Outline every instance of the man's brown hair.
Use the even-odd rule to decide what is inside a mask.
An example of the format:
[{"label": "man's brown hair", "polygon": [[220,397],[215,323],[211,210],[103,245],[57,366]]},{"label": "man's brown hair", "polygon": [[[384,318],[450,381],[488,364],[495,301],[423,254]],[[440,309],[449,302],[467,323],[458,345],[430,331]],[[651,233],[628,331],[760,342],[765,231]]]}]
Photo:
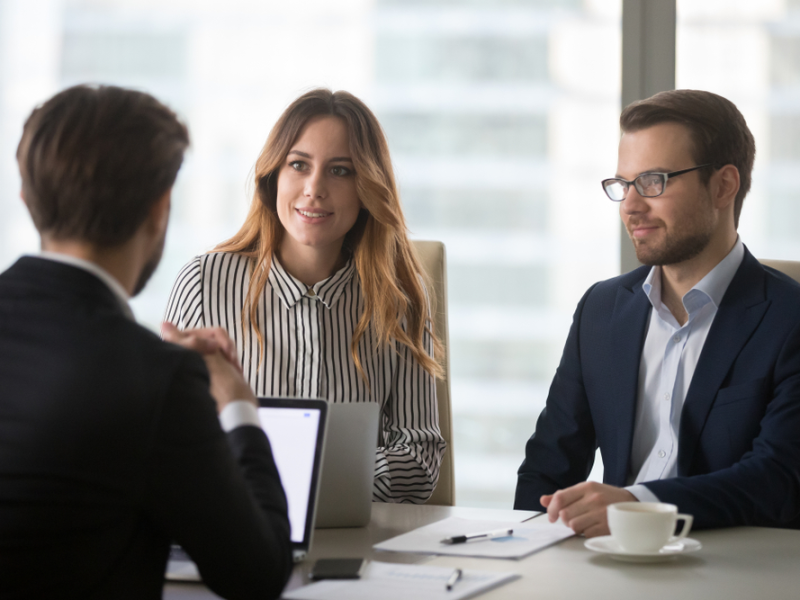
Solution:
[{"label": "man's brown hair", "polygon": [[188,130],[170,109],[148,94],[111,86],[91,86],[81,85],[66,89],[35,109],[26,121],[17,151],[17,159],[22,179],[22,192],[34,223],[39,232],[57,239],[86,241],[101,247],[113,247],[128,241],[145,220],[151,208],[173,185],[189,142]]},{"label": "man's brown hair", "polygon": [[683,89],[662,92],[643,100],[632,103],[624,109],[620,117],[620,126],[623,132],[634,132],[664,123],[679,123],[689,130],[693,146],[693,159],[696,165],[711,164],[711,168],[700,170],[701,182],[707,186],[712,171],[729,164],[739,169],[740,187],[734,202],[734,221],[737,228],[744,199],[750,188],[755,152],[755,141],[741,113],[731,101],[710,92]]}]

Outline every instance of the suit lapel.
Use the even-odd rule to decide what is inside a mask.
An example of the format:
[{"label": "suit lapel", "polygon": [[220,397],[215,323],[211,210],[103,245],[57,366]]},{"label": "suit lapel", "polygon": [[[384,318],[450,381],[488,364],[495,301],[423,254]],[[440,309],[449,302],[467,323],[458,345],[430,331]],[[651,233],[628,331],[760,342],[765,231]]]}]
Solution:
[{"label": "suit lapel", "polygon": [[615,429],[613,457],[617,460],[605,467],[609,471],[604,480],[613,485],[622,486],[626,483],[633,433],[638,386],[639,366],[651,306],[641,286],[643,278],[630,288],[622,287],[618,289],[611,323],[612,339],[612,355],[609,362],[613,365],[613,370],[608,379],[609,384],[608,395],[611,409],[615,416],[613,422]]},{"label": "suit lapel", "polygon": [[756,259],[746,250],[743,261],[723,298],[699,358],[685,401],[681,417],[679,438],[678,475],[683,476],[688,475],[700,435],[716,395],[740,352],[760,323],[770,303],[765,296],[765,272]]}]

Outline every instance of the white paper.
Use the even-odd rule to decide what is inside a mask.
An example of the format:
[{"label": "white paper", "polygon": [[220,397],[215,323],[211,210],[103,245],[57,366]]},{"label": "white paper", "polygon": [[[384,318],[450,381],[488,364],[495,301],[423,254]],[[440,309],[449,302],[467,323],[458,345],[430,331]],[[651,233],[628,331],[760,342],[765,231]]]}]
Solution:
[{"label": "white paper", "polygon": [[[545,519],[537,519],[529,522],[487,521],[470,520],[452,517],[442,520],[390,539],[375,545],[375,550],[428,554],[463,556],[486,558],[521,558],[574,535],[573,531],[559,522],[552,524]],[[450,537],[487,531],[493,531],[506,528],[513,529],[513,536],[492,538],[457,544],[442,544],[441,540]]]},{"label": "white paper", "polygon": [[518,574],[468,570],[464,570],[461,578],[449,592],[446,588],[447,581],[454,572],[453,568],[403,564],[393,564],[373,561],[364,570],[360,580],[327,580],[313,583],[286,593],[281,597],[288,600],[459,600],[468,598],[518,578]]}]

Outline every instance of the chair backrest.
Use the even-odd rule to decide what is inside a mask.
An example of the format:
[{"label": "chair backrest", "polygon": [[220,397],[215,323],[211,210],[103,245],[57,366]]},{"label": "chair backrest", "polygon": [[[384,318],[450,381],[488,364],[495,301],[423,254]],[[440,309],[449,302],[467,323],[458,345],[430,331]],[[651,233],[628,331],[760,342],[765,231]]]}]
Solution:
[{"label": "chair backrest", "polygon": [[432,285],[432,295],[435,300],[433,308],[435,332],[442,344],[444,351],[443,361],[444,375],[436,382],[439,423],[442,435],[448,445],[442,462],[437,486],[427,504],[453,506],[455,502],[454,453],[453,448],[451,403],[449,374],[450,364],[447,303],[446,260],[444,243],[436,241],[412,241],[413,246]]},{"label": "chair backrest", "polygon": [[782,272],[796,281],[800,282],[800,262],[796,261],[775,260],[767,259],[759,259],[762,264],[773,268]]}]

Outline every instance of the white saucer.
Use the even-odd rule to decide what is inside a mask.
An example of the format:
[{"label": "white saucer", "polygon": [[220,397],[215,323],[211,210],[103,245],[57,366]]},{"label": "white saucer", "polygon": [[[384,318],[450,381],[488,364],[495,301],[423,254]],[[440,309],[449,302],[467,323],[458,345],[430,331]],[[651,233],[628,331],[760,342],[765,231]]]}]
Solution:
[{"label": "white saucer", "polygon": [[702,545],[699,541],[689,538],[665,546],[658,551],[646,553],[625,552],[610,535],[587,539],[584,544],[586,548],[596,552],[609,555],[613,559],[626,562],[646,563],[663,561],[675,559],[679,555],[695,552],[701,549]]}]

